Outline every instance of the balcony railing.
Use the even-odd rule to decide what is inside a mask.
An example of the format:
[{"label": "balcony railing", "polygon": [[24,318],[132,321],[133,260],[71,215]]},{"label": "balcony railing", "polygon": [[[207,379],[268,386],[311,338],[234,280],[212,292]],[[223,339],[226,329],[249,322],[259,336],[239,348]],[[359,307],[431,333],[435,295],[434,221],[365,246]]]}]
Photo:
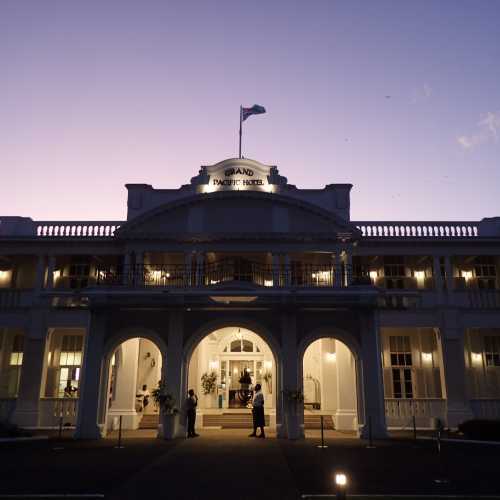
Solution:
[{"label": "balcony railing", "polygon": [[78,407],[78,398],[42,398],[40,401],[40,427],[56,427],[60,425],[61,417],[63,426],[75,426],[76,422]]},{"label": "balcony railing", "polygon": [[350,281],[350,266],[343,266],[336,274],[334,266],[306,264],[294,265],[275,269],[271,266],[255,262],[243,262],[236,260],[228,259],[223,261],[206,264],[201,267],[180,265],[153,265],[133,266],[126,268],[101,268],[97,270],[97,276],[96,285],[104,286],[186,288],[195,287],[214,287],[235,282],[251,284],[255,286],[280,288],[287,287],[345,287]]},{"label": "balcony railing", "polygon": [[500,419],[500,398],[495,399],[489,398],[483,398],[481,399],[473,399],[470,401],[473,414],[475,418],[484,419]]},{"label": "balcony railing", "polygon": [[0,310],[4,309],[8,309],[27,308],[32,306],[33,300],[33,291],[25,289],[13,289],[7,288],[5,289],[0,289]]},{"label": "balcony railing", "polygon": [[121,221],[37,221],[35,228],[37,236],[42,237],[62,238],[63,237],[96,238],[106,238],[113,237],[115,231],[125,222]]},{"label": "balcony railing", "polygon": [[441,398],[417,398],[411,399],[385,398],[385,410],[387,425],[390,427],[407,428],[411,428],[413,424],[413,417],[415,417],[416,426],[420,428],[433,428],[436,424],[436,418],[444,422],[446,415],[446,400]]},{"label": "balcony railing", "polygon": [[479,236],[479,223],[476,222],[450,221],[354,221],[352,223],[360,230],[363,237],[380,238],[474,238]]}]

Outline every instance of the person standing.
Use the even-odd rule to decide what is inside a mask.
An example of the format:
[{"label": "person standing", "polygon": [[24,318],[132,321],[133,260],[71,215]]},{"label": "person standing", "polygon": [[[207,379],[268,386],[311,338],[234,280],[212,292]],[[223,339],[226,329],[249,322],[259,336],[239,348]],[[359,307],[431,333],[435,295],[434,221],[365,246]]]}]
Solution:
[{"label": "person standing", "polygon": [[[261,384],[255,384],[255,391],[252,404],[253,427],[253,431],[248,437],[256,437],[265,438],[264,425],[265,427],[264,404],[264,398],[263,394],[261,390]],[[260,428],[260,434],[261,435],[257,436],[257,428]]]},{"label": "person standing", "polygon": [[196,410],[197,405],[198,401],[198,398],[195,393],[193,389],[188,390],[188,397],[186,400],[187,425],[187,438],[200,436],[195,432]]}]

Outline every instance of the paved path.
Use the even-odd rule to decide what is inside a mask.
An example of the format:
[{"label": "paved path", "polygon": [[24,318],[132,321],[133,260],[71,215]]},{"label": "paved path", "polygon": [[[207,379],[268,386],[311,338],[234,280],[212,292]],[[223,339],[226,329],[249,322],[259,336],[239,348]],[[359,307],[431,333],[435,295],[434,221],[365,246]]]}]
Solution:
[{"label": "paved path", "polygon": [[141,498],[207,500],[242,499],[285,499],[292,500],[299,498],[294,479],[289,469],[278,440],[270,439],[248,438],[248,431],[233,430],[227,433],[214,431],[205,431],[201,437],[184,441],[148,466],[135,474],[119,488],[113,492],[111,498],[118,500]]}]

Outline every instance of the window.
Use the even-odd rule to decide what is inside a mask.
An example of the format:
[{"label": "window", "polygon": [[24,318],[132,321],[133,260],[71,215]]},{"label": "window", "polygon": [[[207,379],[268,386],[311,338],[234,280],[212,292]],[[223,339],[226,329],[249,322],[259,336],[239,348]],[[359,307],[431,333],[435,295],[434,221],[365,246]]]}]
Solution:
[{"label": "window", "polygon": [[[252,342],[248,340],[242,339],[236,339],[238,340],[233,340],[230,344],[229,348],[230,352],[242,352],[249,353],[254,352],[254,345],[255,347],[255,352],[260,352],[256,345]],[[223,352],[227,352],[227,347],[226,347]]]},{"label": "window", "polygon": [[24,335],[15,335],[14,339],[11,353],[10,358],[10,366],[22,366],[23,360]]},{"label": "window", "polygon": [[80,371],[82,359],[83,336],[79,335],[64,335],[62,341],[59,363],[59,374],[58,397],[73,396],[77,394],[80,376]]},{"label": "window", "polygon": [[385,256],[384,259],[384,275],[386,279],[386,285],[388,289],[396,288],[399,289],[403,289],[404,287],[405,270],[404,257],[400,256]]},{"label": "window", "polygon": [[486,366],[491,367],[500,366],[500,337],[496,336],[485,336],[484,338],[485,350],[485,354]]},{"label": "window", "polygon": [[393,398],[413,398],[412,362],[411,345],[409,336],[390,336],[390,356],[392,371],[393,393]]},{"label": "window", "polygon": [[476,258],[474,267],[479,289],[480,288],[492,289],[496,288],[496,272],[495,257],[491,256],[485,256]]}]

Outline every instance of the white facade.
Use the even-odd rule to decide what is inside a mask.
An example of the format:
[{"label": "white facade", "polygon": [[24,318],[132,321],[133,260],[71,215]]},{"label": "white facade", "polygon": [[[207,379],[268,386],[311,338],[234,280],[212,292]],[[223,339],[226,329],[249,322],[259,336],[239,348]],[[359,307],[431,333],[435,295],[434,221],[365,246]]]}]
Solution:
[{"label": "white facade", "polygon": [[[179,405],[190,387],[200,395],[199,425],[218,425],[224,418],[247,412],[245,401],[256,383],[262,383],[269,422],[281,437],[297,438],[323,414],[335,429],[385,435],[388,427],[408,427],[414,417],[418,427],[431,428],[439,419],[451,428],[472,417],[500,418],[500,305],[498,269],[500,254],[500,219],[484,219],[479,222],[359,222],[350,220],[350,184],[330,184],[321,189],[298,189],[272,167],[247,159],[231,159],[200,169],[200,173],[179,189],[157,189],[145,184],[129,184],[127,221],[37,221],[20,217],[0,217],[0,416],[27,427],[55,427],[61,422],[76,426],[75,437],[98,438],[114,427],[120,415],[126,428],[136,428],[158,412],[152,404],[143,409],[136,396],[144,384],[150,391],[162,380]],[[179,417],[167,436],[184,434],[183,419]],[[214,378],[207,395],[201,379]]]}]

